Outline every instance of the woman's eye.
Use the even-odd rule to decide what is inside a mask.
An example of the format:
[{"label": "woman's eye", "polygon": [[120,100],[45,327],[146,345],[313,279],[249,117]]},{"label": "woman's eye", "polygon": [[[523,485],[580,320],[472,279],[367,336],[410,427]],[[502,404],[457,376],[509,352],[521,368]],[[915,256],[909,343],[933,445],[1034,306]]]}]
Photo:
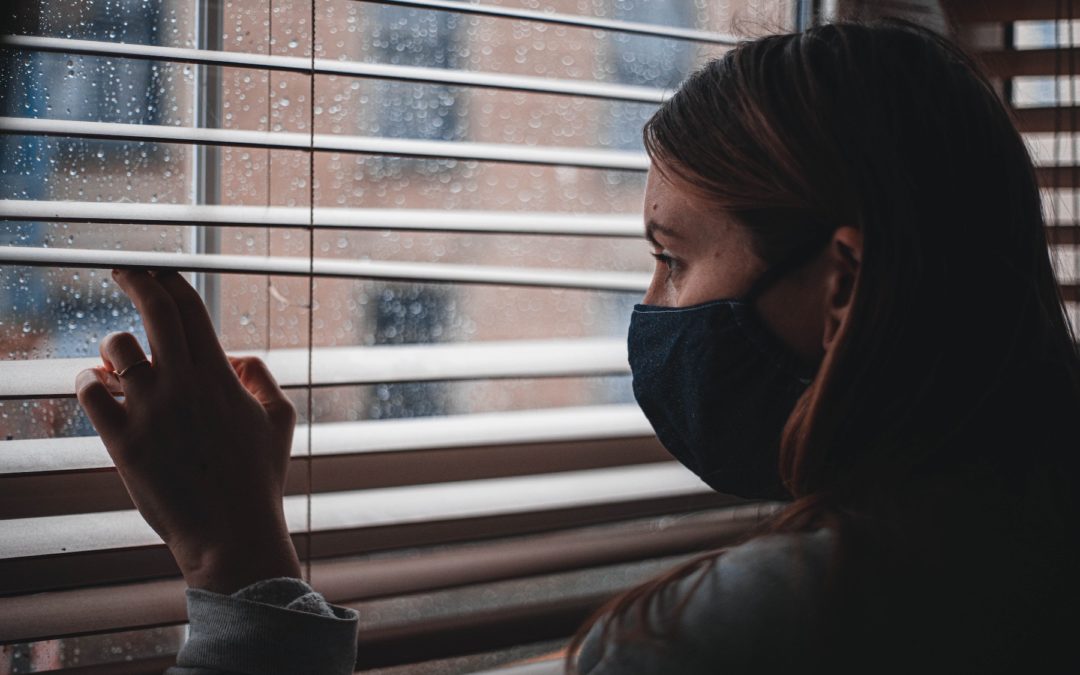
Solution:
[{"label": "woman's eye", "polygon": [[658,252],[660,253],[653,252],[651,254],[657,262],[665,265],[670,273],[674,273],[676,271],[678,264],[674,258],[665,252]]}]

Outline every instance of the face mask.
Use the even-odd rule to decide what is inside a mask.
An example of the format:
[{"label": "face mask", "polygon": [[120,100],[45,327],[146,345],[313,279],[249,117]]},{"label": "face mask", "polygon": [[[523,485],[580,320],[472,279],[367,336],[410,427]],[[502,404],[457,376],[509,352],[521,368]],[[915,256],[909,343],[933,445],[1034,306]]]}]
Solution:
[{"label": "face mask", "polygon": [[778,470],[779,440],[784,426],[799,396],[804,392],[814,374],[763,325],[752,306],[753,299],[780,276],[810,258],[821,246],[798,250],[797,254],[765,273],[742,298],[717,300],[684,308],[636,305],[632,314],[628,340],[628,352],[635,398],[666,450],[715,490],[746,498],[782,499],[791,497],[780,481]]}]

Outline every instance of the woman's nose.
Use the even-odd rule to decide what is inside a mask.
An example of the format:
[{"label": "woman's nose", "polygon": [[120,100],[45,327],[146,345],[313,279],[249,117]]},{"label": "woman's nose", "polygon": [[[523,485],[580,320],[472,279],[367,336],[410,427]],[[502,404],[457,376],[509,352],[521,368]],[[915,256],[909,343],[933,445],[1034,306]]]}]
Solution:
[{"label": "woman's nose", "polygon": [[659,273],[659,265],[657,265],[643,299],[641,304],[652,305],[665,306],[670,304],[671,300],[668,296],[668,290],[663,275]]}]

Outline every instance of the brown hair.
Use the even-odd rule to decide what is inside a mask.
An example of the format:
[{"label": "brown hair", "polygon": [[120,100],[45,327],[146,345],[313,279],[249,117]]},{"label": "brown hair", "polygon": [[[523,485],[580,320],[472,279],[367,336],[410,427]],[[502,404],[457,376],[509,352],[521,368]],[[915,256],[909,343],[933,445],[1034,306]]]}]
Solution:
[{"label": "brown hair", "polygon": [[[990,83],[963,51],[941,36],[910,23],[892,20],[867,24],[841,22],[746,42],[696,71],[644,126],[644,142],[657,170],[674,175],[750,230],[759,256],[775,263],[812,229],[857,226],[863,234],[863,256],[849,315],[812,383],[787,421],[781,445],[780,472],[795,501],[760,532],[804,532],[827,526],[837,533],[833,564],[856,576],[858,564],[884,565],[885,551],[903,551],[905,565],[934,565],[961,548],[941,517],[942,512],[973,513],[957,505],[1039,497],[1042,507],[1002,529],[1007,538],[1032,526],[1070,549],[1076,540],[1064,515],[1078,512],[1069,482],[1076,474],[1074,428],[1080,412],[1080,363],[1050,259],[1034,169],[1024,144]],[[615,599],[598,614],[625,618],[632,607],[647,634],[646,614],[657,593],[718,560],[714,551]],[[938,561],[916,560],[909,550],[937,546]],[[584,629],[571,645],[568,669],[584,636]],[[603,641],[619,630],[616,622],[606,622]],[[835,603],[837,614],[854,598]]]}]

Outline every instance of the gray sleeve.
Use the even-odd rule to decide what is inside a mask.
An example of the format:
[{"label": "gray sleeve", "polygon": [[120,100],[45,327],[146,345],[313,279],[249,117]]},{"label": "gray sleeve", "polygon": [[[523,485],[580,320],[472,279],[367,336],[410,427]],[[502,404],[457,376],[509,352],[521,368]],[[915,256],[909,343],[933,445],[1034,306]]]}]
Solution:
[{"label": "gray sleeve", "polygon": [[606,639],[601,639],[604,626],[612,621],[610,617],[599,620],[589,632],[575,661],[581,675],[654,675],[658,673],[679,673],[683,675],[714,674],[723,672],[768,673],[815,663],[815,647],[819,642],[815,634],[828,560],[831,556],[831,536],[824,530],[812,534],[766,536],[727,551],[712,565],[703,567],[659,593],[645,615],[652,631],[663,636],[655,640],[640,629],[639,606],[633,606],[624,619],[613,624]]},{"label": "gray sleeve", "polygon": [[188,639],[177,656],[177,666],[167,670],[165,675],[294,675],[305,673],[324,675],[343,675],[353,672],[356,656],[358,615],[354,610],[333,606],[300,579],[282,578],[260,581],[229,596],[198,589],[187,590],[188,615],[190,624]]}]

